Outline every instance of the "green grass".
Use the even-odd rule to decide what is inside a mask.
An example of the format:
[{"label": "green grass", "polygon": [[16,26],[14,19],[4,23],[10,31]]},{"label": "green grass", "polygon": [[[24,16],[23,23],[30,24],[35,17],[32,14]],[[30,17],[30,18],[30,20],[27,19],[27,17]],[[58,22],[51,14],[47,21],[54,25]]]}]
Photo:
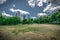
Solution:
[{"label": "green grass", "polygon": [[10,32],[18,34],[22,32],[22,33],[29,32],[39,32],[45,34],[53,31],[59,28],[60,28],[60,26],[58,25],[45,24],[33,24],[27,25],[29,24],[24,25],[22,24],[17,24],[19,25],[15,25],[7,26],[9,25],[5,26],[0,26],[1,29],[10,31]]},{"label": "green grass", "polygon": [[[0,26],[0,30],[6,31],[11,33],[16,36],[16,38],[22,37],[23,36],[24,37],[29,36],[27,38],[29,37],[30,39],[34,40],[36,38],[34,37],[34,39],[30,38],[30,36],[32,37],[33,36],[39,37],[37,38],[38,40],[40,35],[42,35],[48,37],[56,36],[57,32],[56,30],[60,30],[60,25],[56,25],[48,24],[28,24],[22,25],[24,24],[19,24],[17,25],[9,25],[5,26],[7,25],[3,26]],[[19,37],[17,37],[18,35]],[[59,32],[60,34],[60,31]],[[37,35],[38,35],[39,36],[37,36]],[[59,37],[60,37],[60,36],[59,35]],[[20,35],[20,36],[19,36],[19,35]],[[27,40],[27,39],[26,39],[26,40]]]}]

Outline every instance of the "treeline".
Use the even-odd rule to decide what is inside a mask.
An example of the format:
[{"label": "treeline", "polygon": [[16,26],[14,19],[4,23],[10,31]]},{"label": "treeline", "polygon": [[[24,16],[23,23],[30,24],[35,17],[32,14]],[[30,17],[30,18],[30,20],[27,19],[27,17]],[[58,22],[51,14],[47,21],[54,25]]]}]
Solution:
[{"label": "treeline", "polygon": [[19,17],[8,17],[0,16],[0,25],[10,25],[23,24],[33,24],[34,23],[41,24],[45,23],[50,24],[60,24],[60,11],[58,12],[57,12],[51,15],[47,16],[41,16],[35,19],[29,18],[28,19],[24,18],[23,19],[22,21]]},{"label": "treeline", "polygon": [[57,12],[47,16],[42,16],[35,20],[35,23],[37,19],[37,23],[40,23],[38,24],[43,23],[55,24],[60,24],[60,11]]},{"label": "treeline", "polygon": [[17,17],[7,17],[7,18],[3,16],[0,16],[0,25],[15,25],[20,23],[20,19]]}]

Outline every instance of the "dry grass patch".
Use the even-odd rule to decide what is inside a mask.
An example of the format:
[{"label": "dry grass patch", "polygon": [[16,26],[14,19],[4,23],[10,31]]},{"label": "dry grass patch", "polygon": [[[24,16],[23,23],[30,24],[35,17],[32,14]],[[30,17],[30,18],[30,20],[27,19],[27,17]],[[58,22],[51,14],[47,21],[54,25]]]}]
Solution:
[{"label": "dry grass patch", "polygon": [[0,40],[15,40],[15,37],[12,33],[5,30],[0,30]]},{"label": "dry grass patch", "polygon": [[[60,40],[60,26],[58,25],[45,24],[28,24],[30,25],[26,24],[27,25],[18,24],[20,25],[8,26],[1,26],[0,31],[0,35],[1,35],[3,39],[8,40]],[[4,38],[8,37],[7,38],[7,39]],[[5,35],[5,36],[4,37],[4,35]],[[1,38],[1,37],[0,36],[0,38]]]},{"label": "dry grass patch", "polygon": [[21,40],[19,39],[26,40],[48,40],[46,39],[48,38],[43,35],[32,32],[26,32],[26,33],[18,35],[18,36],[17,40]]}]

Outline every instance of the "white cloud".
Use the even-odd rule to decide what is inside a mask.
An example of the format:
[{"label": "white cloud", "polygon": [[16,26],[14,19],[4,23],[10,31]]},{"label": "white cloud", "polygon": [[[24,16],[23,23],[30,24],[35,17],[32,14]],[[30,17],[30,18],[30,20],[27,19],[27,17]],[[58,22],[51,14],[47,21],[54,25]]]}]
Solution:
[{"label": "white cloud", "polygon": [[60,11],[60,6],[55,6],[51,4],[50,4],[42,11],[45,12],[50,13],[54,13],[58,11],[59,9]]},{"label": "white cloud", "polygon": [[12,17],[12,15],[8,14],[4,11],[3,10],[2,16]]},{"label": "white cloud", "polygon": [[48,0],[43,0],[44,3],[47,3]]},{"label": "white cloud", "polygon": [[36,17],[31,17],[32,19],[36,19]]},{"label": "white cloud", "polygon": [[56,6],[58,7],[50,7],[50,9],[46,12],[54,13],[58,11],[59,9],[60,11],[60,6]]},{"label": "white cloud", "polygon": [[45,13],[38,13],[37,15],[38,17],[43,16],[47,16],[47,14]]},{"label": "white cloud", "polygon": [[43,6],[42,2],[40,2],[36,5],[40,7]]},{"label": "white cloud", "polygon": [[8,10],[10,10],[10,11],[14,12],[16,11],[12,8]]},{"label": "white cloud", "polygon": [[34,7],[35,7],[35,1],[33,0],[29,0],[28,2],[29,6]]},{"label": "white cloud", "polygon": [[47,7],[42,11],[45,12],[49,9],[50,9],[50,8],[52,4],[50,2],[49,6],[48,4]]},{"label": "white cloud", "polygon": [[4,4],[7,0],[0,0],[0,4]]},{"label": "white cloud", "polygon": [[59,10],[60,8],[60,6],[56,6],[58,7],[51,7],[50,11],[51,10],[55,11],[53,10]]},{"label": "white cloud", "polygon": [[46,3],[47,3],[47,0],[28,0],[28,2],[29,6],[34,7],[35,7],[36,3],[37,5],[38,6],[40,7],[43,6],[43,2]]},{"label": "white cloud", "polygon": [[47,8],[44,8],[43,12],[47,12],[51,13],[56,11],[60,9],[60,5],[58,4],[60,4],[60,0],[52,0],[54,1],[50,0],[49,0],[50,4],[45,7]]},{"label": "white cloud", "polygon": [[16,13],[18,10],[20,13],[21,14],[26,14],[24,15],[29,14],[31,14],[29,12],[22,10],[18,9],[14,9],[13,8],[9,9],[9,10]]},{"label": "white cloud", "polygon": [[[57,10],[60,9],[59,5],[60,6],[60,0],[27,0],[30,7],[31,6],[31,7],[35,7],[36,4],[38,7],[42,7],[43,6],[43,2],[48,4],[48,5],[44,8],[43,12],[49,12],[49,13],[55,12],[55,10]],[[49,4],[48,3],[49,3]]]},{"label": "white cloud", "polygon": [[37,0],[37,6],[41,7],[42,5],[43,7],[43,1],[45,3],[49,2],[46,0]]}]

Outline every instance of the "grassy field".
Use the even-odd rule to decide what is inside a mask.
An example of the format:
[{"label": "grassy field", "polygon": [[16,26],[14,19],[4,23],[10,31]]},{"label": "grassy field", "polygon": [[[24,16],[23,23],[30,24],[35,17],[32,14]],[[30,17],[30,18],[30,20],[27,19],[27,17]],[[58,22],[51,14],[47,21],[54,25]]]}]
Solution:
[{"label": "grassy field", "polygon": [[1,40],[3,39],[8,40],[60,40],[60,25],[56,25],[48,24],[28,24],[22,25],[24,24],[19,24],[17,25],[13,25],[9,26],[11,25],[7,26],[9,25],[5,26],[0,26],[0,35],[1,37],[2,35]]}]

